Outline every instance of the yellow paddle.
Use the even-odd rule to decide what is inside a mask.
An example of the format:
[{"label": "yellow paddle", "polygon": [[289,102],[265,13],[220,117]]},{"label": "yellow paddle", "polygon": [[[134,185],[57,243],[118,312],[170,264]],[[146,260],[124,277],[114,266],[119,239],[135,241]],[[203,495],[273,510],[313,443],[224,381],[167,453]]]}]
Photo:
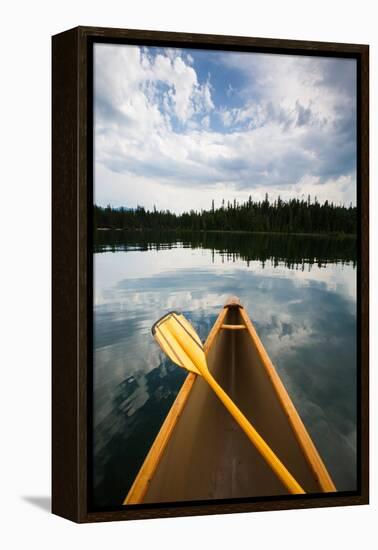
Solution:
[{"label": "yellow paddle", "polygon": [[209,372],[202,342],[192,326],[182,314],[175,312],[170,312],[156,322],[152,328],[152,333],[161,348],[174,363],[185,369],[202,376],[212,389],[256,448],[291,494],[306,493],[279,459],[273,451]]}]

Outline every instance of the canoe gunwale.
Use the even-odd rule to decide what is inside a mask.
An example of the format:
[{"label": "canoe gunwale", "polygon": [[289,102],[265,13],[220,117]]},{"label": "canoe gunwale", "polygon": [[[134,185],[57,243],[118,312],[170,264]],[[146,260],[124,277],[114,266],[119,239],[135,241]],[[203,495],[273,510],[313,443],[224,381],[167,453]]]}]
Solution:
[{"label": "canoe gunwale", "polygon": [[295,436],[312,471],[319,485],[322,492],[335,492],[336,488],[327,469],[316,448],[284,385],[267,353],[256,331],[245,310],[241,310],[240,313],[259,354],[260,358],[274,389],[282,407],[287,416]]},{"label": "canoe gunwale", "polygon": [[[171,408],[168,413],[131,487],[122,505],[133,504],[138,504],[142,502],[150,483],[162,457],[165,449],[188,399],[195,381],[198,375],[192,372],[189,372],[182,385]],[[225,306],[219,314],[204,344],[204,351],[206,355],[211,348],[225,318],[229,309]],[[154,326],[164,317],[163,315]]]}]

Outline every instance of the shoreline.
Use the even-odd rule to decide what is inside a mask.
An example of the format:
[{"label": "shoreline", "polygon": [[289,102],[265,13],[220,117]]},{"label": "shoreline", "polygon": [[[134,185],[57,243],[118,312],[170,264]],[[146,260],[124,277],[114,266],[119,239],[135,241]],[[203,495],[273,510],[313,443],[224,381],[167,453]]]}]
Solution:
[{"label": "shoreline", "polygon": [[175,229],[169,228],[158,229],[146,228],[141,229],[135,228],[131,229],[125,228],[97,227],[96,226],[95,231],[106,231],[145,233],[170,233],[196,233],[209,234],[207,233],[216,234],[234,234],[257,235],[291,236],[309,237],[326,238],[324,237],[333,238],[343,238],[356,239],[358,234],[352,233],[315,233],[293,232],[254,231],[238,230],[221,230],[185,229],[179,228]]}]

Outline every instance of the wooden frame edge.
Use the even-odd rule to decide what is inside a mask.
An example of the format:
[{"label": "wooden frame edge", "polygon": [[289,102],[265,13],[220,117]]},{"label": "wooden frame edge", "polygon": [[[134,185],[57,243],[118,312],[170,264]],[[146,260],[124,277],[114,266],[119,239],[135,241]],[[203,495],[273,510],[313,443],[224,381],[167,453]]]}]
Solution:
[{"label": "wooden frame edge", "polygon": [[360,376],[360,397],[361,401],[360,412],[360,442],[361,497],[364,504],[369,504],[369,111],[369,45],[361,48],[360,59],[360,150],[359,169],[360,183],[359,187],[360,217],[360,256],[361,260],[359,285],[360,289],[359,311],[361,359]]},{"label": "wooden frame edge", "polygon": [[52,512],[74,521],[78,521],[78,478],[77,471],[78,451],[77,446],[78,430],[77,425],[78,411],[75,397],[78,393],[77,374],[77,333],[78,323],[76,311],[77,303],[77,198],[75,182],[77,178],[77,97],[76,90],[78,66],[78,33],[74,30],[52,38],[52,183],[52,364]]}]

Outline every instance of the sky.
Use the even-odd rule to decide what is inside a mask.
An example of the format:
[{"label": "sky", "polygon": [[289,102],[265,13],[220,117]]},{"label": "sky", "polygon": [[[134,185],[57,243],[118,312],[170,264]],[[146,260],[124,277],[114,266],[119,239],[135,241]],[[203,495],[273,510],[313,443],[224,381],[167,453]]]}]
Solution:
[{"label": "sky", "polygon": [[186,49],[178,49],[105,44],[95,44],[94,64],[94,198],[96,204],[103,205],[168,209],[178,213],[190,210],[210,209],[212,200],[217,208],[224,201],[261,200],[267,192],[270,199],[312,196],[322,203],[326,200],[344,204],[356,204],[356,60],[350,59]]}]

